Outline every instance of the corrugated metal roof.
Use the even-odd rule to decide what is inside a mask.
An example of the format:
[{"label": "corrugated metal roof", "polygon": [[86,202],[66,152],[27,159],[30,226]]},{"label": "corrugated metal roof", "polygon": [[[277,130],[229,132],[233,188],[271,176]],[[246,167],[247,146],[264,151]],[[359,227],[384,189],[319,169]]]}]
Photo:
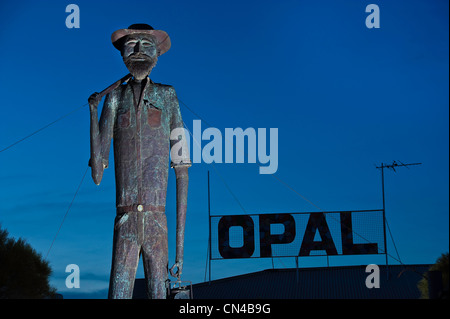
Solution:
[{"label": "corrugated metal roof", "polygon": [[298,282],[297,279],[297,269],[273,269],[227,278],[211,281],[211,283],[202,283],[193,285],[193,295],[195,299],[416,299],[421,296],[417,286],[418,281],[422,278],[421,274],[427,271],[430,265],[410,265],[406,266],[396,265],[389,265],[389,280],[386,271],[386,266],[380,266],[380,288],[367,288],[365,282],[369,273],[365,272],[366,266],[331,267],[321,268],[298,268]]},{"label": "corrugated metal roof", "polygon": [[[272,269],[210,281],[193,285],[193,299],[418,299],[420,295],[417,285],[423,274],[429,269],[430,265],[389,265],[389,280],[388,278],[385,265],[379,265],[380,271],[380,288],[367,288],[365,282],[369,273],[365,272],[366,266],[327,267],[318,268],[298,268],[298,282],[297,280],[297,268],[281,269]],[[137,299],[146,298],[145,283],[144,279],[136,279],[133,298]]]}]

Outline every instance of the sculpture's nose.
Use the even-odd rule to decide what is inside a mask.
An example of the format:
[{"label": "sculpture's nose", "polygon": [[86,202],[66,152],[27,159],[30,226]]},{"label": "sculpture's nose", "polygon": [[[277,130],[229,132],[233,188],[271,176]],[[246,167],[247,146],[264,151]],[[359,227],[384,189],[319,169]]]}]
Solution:
[{"label": "sculpture's nose", "polygon": [[134,53],[139,53],[141,50],[141,45],[140,41],[137,41],[137,42],[134,48]]}]

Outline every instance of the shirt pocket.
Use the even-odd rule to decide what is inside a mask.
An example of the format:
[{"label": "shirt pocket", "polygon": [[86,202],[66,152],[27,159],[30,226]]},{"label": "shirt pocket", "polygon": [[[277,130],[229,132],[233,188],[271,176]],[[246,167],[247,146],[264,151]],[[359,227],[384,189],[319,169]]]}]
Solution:
[{"label": "shirt pocket", "polygon": [[118,111],[117,120],[117,125],[119,129],[128,128],[130,125],[130,110],[120,110]]},{"label": "shirt pocket", "polygon": [[147,110],[147,119],[149,126],[153,128],[157,128],[161,126],[161,121],[162,111],[150,104]]}]

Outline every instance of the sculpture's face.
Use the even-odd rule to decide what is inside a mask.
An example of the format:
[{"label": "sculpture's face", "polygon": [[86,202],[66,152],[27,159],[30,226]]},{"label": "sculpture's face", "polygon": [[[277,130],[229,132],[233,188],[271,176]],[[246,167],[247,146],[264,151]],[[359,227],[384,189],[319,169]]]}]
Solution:
[{"label": "sculpture's face", "polygon": [[158,50],[156,42],[153,36],[136,34],[137,35],[130,35],[125,38],[122,50],[122,55],[125,65],[133,76],[138,80],[143,80],[149,75],[153,67],[156,65],[158,56]]}]

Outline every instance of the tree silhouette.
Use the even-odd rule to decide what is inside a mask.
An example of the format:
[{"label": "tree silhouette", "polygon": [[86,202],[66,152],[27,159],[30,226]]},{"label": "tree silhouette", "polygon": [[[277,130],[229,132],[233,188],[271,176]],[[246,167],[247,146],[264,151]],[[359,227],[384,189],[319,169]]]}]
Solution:
[{"label": "tree silhouette", "polygon": [[[443,288],[444,289],[442,298],[448,298],[449,284],[449,252],[443,254],[437,259],[436,263],[429,268],[430,272],[431,271],[437,270],[442,272]],[[428,285],[428,281],[425,277],[418,282],[418,287],[421,293],[421,299],[429,299]]]},{"label": "tree silhouette", "polygon": [[55,296],[56,290],[49,285],[49,277],[52,271],[47,261],[44,260],[41,255],[34,250],[26,241],[20,238],[16,240],[13,238],[9,238],[7,230],[3,230],[0,224],[0,299],[20,299],[51,298]]}]

